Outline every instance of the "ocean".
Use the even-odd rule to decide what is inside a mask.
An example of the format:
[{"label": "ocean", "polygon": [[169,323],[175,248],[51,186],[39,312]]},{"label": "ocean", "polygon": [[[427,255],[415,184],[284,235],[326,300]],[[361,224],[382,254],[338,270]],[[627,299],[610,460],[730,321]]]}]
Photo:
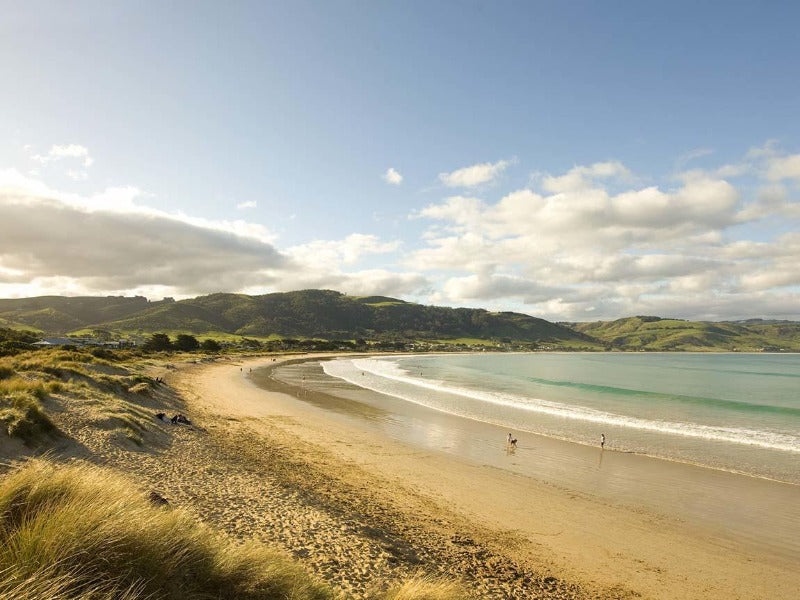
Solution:
[{"label": "ocean", "polygon": [[520,354],[481,353],[471,354],[347,357],[320,363],[325,375],[391,399],[423,406],[435,411],[505,428],[525,445],[527,434],[537,434],[599,448],[601,433],[606,437],[606,450],[651,456],[800,485],[800,354],[581,353],[542,353]]}]

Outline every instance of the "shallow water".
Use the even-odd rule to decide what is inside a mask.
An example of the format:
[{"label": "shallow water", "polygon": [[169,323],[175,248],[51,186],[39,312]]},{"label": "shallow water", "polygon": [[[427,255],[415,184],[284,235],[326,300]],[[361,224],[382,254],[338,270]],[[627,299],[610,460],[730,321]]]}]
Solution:
[{"label": "shallow water", "polygon": [[324,372],[354,385],[443,412],[507,428],[517,435],[536,433],[588,445],[599,445],[601,432],[606,436],[608,448],[666,458],[800,484],[800,355],[730,354],[576,354],[530,354],[491,354],[348,358],[323,363]]},{"label": "shallow water", "polygon": [[[624,355],[499,355],[355,357],[280,365],[273,372],[254,370],[253,382],[269,388],[271,378],[299,387],[298,397],[330,415],[398,441],[484,465],[503,469],[573,492],[583,493],[636,510],[645,508],[688,524],[700,534],[732,548],[756,548],[780,560],[800,561],[800,487],[797,483],[798,455],[792,446],[797,432],[792,412],[774,411],[775,407],[792,409],[797,355],[787,361],[729,360],[706,356]],[[747,441],[688,435],[682,430],[642,428],[638,420],[733,430],[755,436]],[[744,391],[744,384],[732,385],[736,369],[751,371],[748,376],[784,382],[773,389],[774,399],[761,389],[754,396]],[[725,388],[737,393],[700,392],[703,377],[706,381],[725,380]],[[788,449],[759,445],[773,433],[783,434],[790,445]],[[741,412],[757,415],[748,420],[736,411],[735,403],[765,405],[765,411],[746,407]],[[509,449],[504,441],[510,428],[519,439],[518,449]],[[541,393],[526,405],[521,390],[537,387]],[[601,426],[609,441],[602,451],[595,436]],[[738,454],[749,458],[748,469],[734,459]],[[731,415],[725,423],[714,422],[714,415]],[[665,376],[669,370],[690,374],[685,377]],[[740,474],[749,469],[754,477]]]}]

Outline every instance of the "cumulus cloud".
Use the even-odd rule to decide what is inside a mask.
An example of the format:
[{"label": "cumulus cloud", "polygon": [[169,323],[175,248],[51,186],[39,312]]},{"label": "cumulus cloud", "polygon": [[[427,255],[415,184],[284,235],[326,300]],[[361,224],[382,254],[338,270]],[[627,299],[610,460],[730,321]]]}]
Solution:
[{"label": "cumulus cloud", "polygon": [[767,173],[767,178],[772,181],[778,181],[788,179],[796,179],[800,180],[800,153],[788,156],[780,157],[774,157],[769,161]]},{"label": "cumulus cloud", "polygon": [[122,290],[151,285],[166,285],[180,295],[238,288],[255,282],[268,283],[276,277],[269,272],[287,267],[288,259],[268,243],[218,228],[203,227],[174,216],[147,211],[102,209],[94,210],[46,197],[0,194],[0,261],[5,268],[22,272],[28,281],[67,276],[88,291]]},{"label": "cumulus cloud", "polygon": [[[46,154],[36,154],[31,156],[31,159],[43,164],[46,164],[50,162],[67,158],[72,159],[79,159],[83,167],[88,167],[92,165],[94,161],[90,155],[88,149],[84,146],[76,144],[66,144],[62,145],[53,145]],[[28,145],[26,148],[30,148]]]},{"label": "cumulus cloud", "polygon": [[544,189],[551,192],[569,192],[589,188],[596,179],[622,178],[631,178],[631,172],[621,163],[617,161],[595,163],[589,166],[576,166],[563,175],[559,176],[544,176],[542,183]]},{"label": "cumulus cloud", "polygon": [[408,294],[428,286],[427,278],[417,273],[399,273],[384,269],[345,269],[356,265],[362,257],[395,251],[400,242],[383,242],[373,235],[354,234],[337,241],[320,240],[282,252],[273,245],[274,236],[261,225],[244,221],[215,221],[156,209],[140,203],[145,196],[136,188],[110,188],[90,197],[59,192],[14,170],[0,171],[0,295],[17,296],[44,294],[138,294],[182,297],[217,291],[248,291],[254,293],[291,290],[306,287],[325,287],[344,291],[383,294]]},{"label": "cumulus cloud", "polygon": [[399,185],[403,182],[403,177],[397,170],[392,167],[390,167],[383,176],[384,180],[388,183],[394,185]]},{"label": "cumulus cloud", "polygon": [[[411,213],[415,227],[424,229],[419,239],[383,239],[369,233],[353,233],[337,239],[318,239],[279,250],[276,235],[261,224],[243,219],[222,221],[158,209],[148,205],[148,195],[134,187],[112,187],[91,195],[69,194],[52,189],[37,178],[12,170],[0,170],[0,295],[137,293],[152,296],[188,296],[219,290],[258,293],[306,288],[328,288],[354,294],[385,294],[461,306],[480,306],[522,311],[553,320],[589,320],[641,314],[711,319],[753,317],[800,318],[800,204],[796,156],[770,142],[721,167],[690,170],[661,180],[637,177],[620,161],[597,162],[534,178],[530,187],[492,195],[478,185],[493,181],[507,163],[476,165],[441,175],[441,182],[472,189],[446,196]],[[67,146],[51,154],[75,161],[89,156]],[[255,202],[242,202],[237,208],[255,207]]]},{"label": "cumulus cloud", "polygon": [[510,162],[505,160],[501,160],[495,163],[485,163],[477,164],[459,169],[449,173],[440,173],[438,177],[443,184],[449,187],[473,187],[492,181],[509,166]]},{"label": "cumulus cloud", "polygon": [[381,242],[377,236],[364,234],[351,234],[341,240],[318,240],[286,249],[288,254],[306,263],[317,263],[327,267],[340,264],[353,264],[366,255],[388,253],[397,250],[400,245],[400,241]]},{"label": "cumulus cloud", "polygon": [[[799,205],[781,184],[762,185],[746,195],[714,170],[695,170],[681,174],[676,187],[638,186],[630,170],[620,162],[612,161],[575,167],[560,175],[540,177],[541,191],[531,188],[514,191],[493,202],[479,197],[450,196],[413,214],[431,223],[424,237],[425,245],[407,255],[406,268],[443,273],[438,299],[456,304],[494,302],[504,299],[510,305],[557,319],[611,318],[630,314],[674,314],[682,299],[691,298],[693,310],[699,310],[694,298],[704,298],[708,305],[701,313],[716,318],[741,316],[742,298],[760,299],[766,294],[799,300],[800,270],[800,245],[793,234],[762,242],[734,239],[747,233],[742,227],[763,219],[782,218],[784,227],[800,217]],[[783,178],[793,175],[794,161],[785,160],[772,145],[762,152],[749,154],[745,162],[767,182],[771,177],[762,165],[766,159]],[[753,304],[744,316],[800,314],[798,307],[785,312],[760,313],[761,304]],[[768,304],[782,312],[790,305],[785,301]],[[692,316],[687,308],[680,314]]]}]

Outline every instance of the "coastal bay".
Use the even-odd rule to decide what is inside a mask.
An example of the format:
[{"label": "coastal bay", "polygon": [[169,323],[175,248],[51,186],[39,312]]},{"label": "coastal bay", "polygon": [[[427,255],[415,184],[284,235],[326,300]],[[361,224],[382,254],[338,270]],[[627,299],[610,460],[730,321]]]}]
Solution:
[{"label": "coastal bay", "polygon": [[[466,580],[479,597],[524,597],[524,577],[539,576],[538,581],[564,582],[574,597],[723,598],[789,598],[798,585],[796,546],[760,533],[761,527],[727,528],[724,524],[734,518],[743,523],[754,515],[771,513],[783,505],[787,525],[792,523],[798,487],[635,455],[606,453],[601,472],[652,471],[669,486],[694,484],[694,489],[676,490],[686,497],[685,505],[700,504],[701,510],[693,512],[675,504],[654,507],[636,496],[625,498],[593,485],[583,487],[554,475],[526,473],[508,467],[523,460],[527,442],[513,455],[498,454],[507,465],[454,453],[436,442],[426,448],[414,442],[413,436],[387,435],[379,410],[350,399],[276,380],[258,367],[277,367],[270,359],[257,359],[237,366],[221,365],[191,369],[174,375],[190,406],[215,422],[215,429],[229,437],[234,430],[251,441],[241,446],[259,452],[249,444],[262,444],[265,451],[277,443],[294,460],[313,467],[322,482],[346,482],[351,494],[369,496],[369,506],[392,506],[390,522],[412,524],[418,535],[459,559],[440,561],[441,572]],[[582,456],[593,465],[597,460],[597,450],[541,437],[535,441],[537,462],[559,465],[563,473],[576,473],[560,455]],[[493,587],[492,561],[469,560],[465,551],[474,545],[515,566],[502,585]],[[724,516],[726,505],[702,506],[709,489],[722,498],[745,493],[741,508],[750,505],[753,513]],[[377,525],[360,510],[346,514],[340,505],[338,517],[349,523],[363,519],[362,528]],[[218,505],[216,519],[234,519],[233,507]],[[301,488],[306,485],[300,468],[292,485]],[[410,417],[424,424],[431,414],[418,413]],[[702,520],[696,514],[719,515],[725,518]],[[513,573],[527,573],[519,582]],[[252,383],[251,374],[266,390]]]}]

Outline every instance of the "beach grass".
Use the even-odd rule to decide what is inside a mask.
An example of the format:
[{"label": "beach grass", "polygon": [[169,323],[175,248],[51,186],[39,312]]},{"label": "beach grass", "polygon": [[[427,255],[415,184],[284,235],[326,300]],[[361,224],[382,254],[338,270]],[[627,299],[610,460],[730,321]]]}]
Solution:
[{"label": "beach grass", "polygon": [[430,578],[420,577],[393,588],[389,589],[386,593],[382,595],[382,600],[459,600],[465,597],[458,585],[453,582],[439,580]]},{"label": "beach grass", "polygon": [[47,394],[49,390],[58,388],[58,384],[54,382],[46,384],[40,381],[32,381],[19,377],[14,372],[11,376],[0,379],[0,425],[10,437],[15,437],[30,445],[35,444],[45,435],[54,436],[58,434],[58,430],[45,412],[40,402]]},{"label": "beach grass", "polygon": [[18,597],[21,590],[24,598],[167,598],[171,599],[216,598],[324,600],[336,597],[331,589],[313,579],[290,558],[255,543],[236,544],[198,523],[186,512],[153,506],[131,483],[105,469],[89,465],[59,466],[44,460],[32,460],[0,481],[0,597]]},{"label": "beach grass", "polygon": [[[44,459],[30,459],[0,480],[0,597],[31,600],[76,599],[167,599],[181,600],[219,598],[266,600],[332,600],[343,597],[336,590],[310,576],[297,562],[282,553],[255,542],[236,543],[200,523],[184,510],[154,505],[132,483],[105,468],[82,463],[63,466]],[[455,584],[422,577],[398,584],[372,596],[376,600],[454,600],[464,597]]]}]

